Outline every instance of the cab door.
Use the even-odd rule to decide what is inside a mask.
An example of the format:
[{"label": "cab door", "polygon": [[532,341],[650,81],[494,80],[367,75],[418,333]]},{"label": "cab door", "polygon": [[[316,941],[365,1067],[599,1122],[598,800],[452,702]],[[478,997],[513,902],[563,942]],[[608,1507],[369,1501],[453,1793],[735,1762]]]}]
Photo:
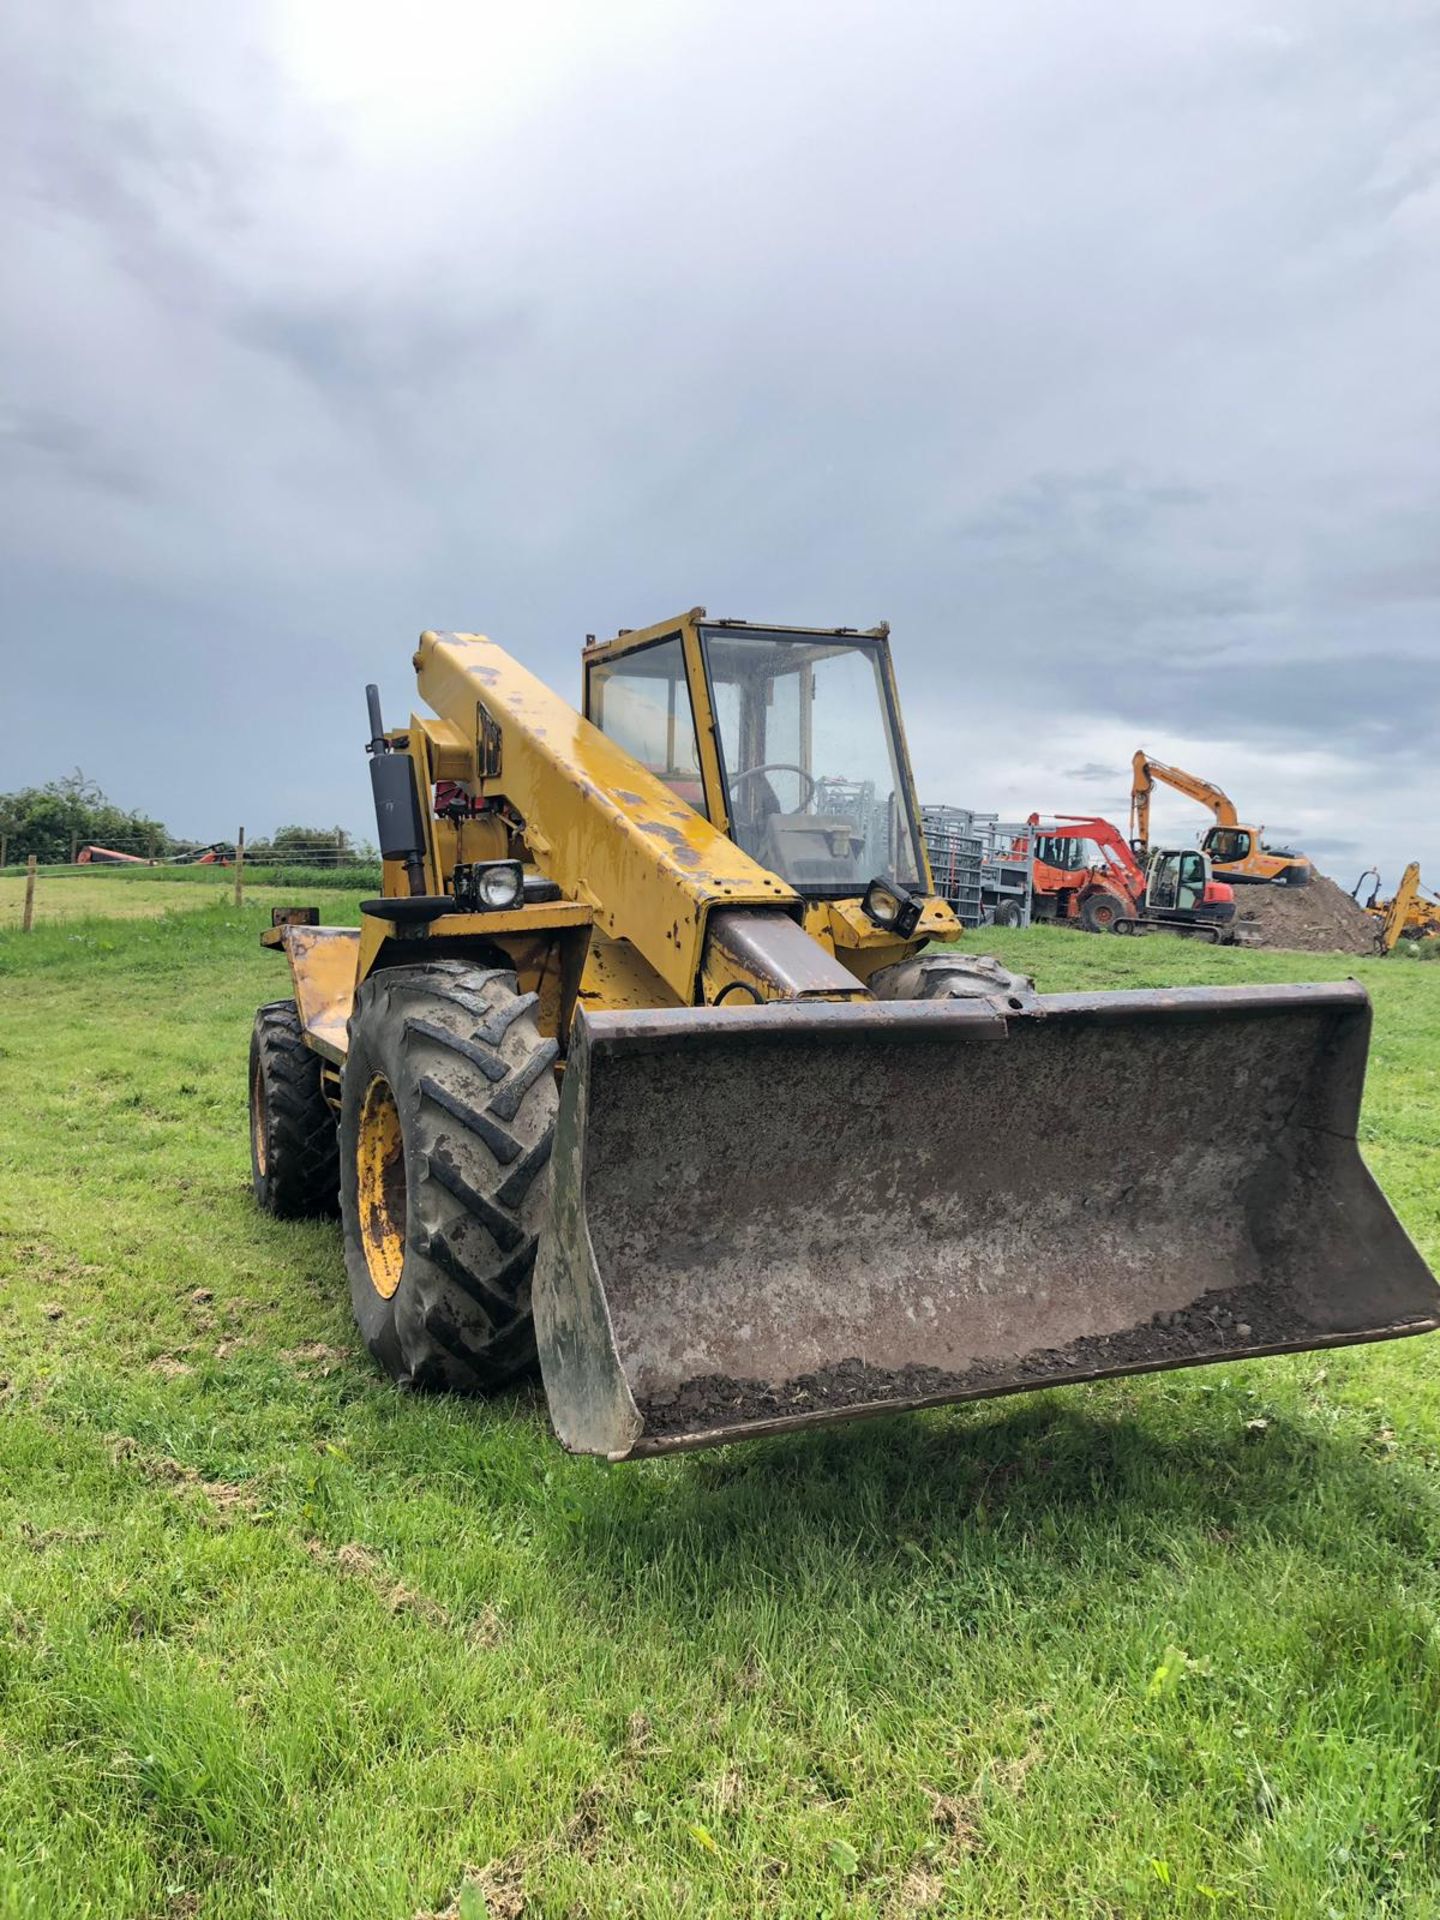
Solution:
[{"label": "cab door", "polygon": [[1206,880],[1206,856],[1198,851],[1183,852],[1179,857],[1176,890],[1176,907],[1187,914],[1197,912],[1203,904]]},{"label": "cab door", "polygon": [[1150,865],[1147,884],[1147,906],[1153,911],[1166,912],[1173,911],[1177,904],[1180,855],[1172,852],[1156,855]]}]

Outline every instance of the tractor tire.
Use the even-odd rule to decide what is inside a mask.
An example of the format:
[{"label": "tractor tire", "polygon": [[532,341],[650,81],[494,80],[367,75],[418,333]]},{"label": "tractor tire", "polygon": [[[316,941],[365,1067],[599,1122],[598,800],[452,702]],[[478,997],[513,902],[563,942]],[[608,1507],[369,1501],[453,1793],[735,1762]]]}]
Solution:
[{"label": "tractor tire", "polygon": [[333,1215],[336,1211],[339,1179],[336,1116],[323,1095],[320,1058],[305,1045],[295,1002],[283,1001],[262,1006],[256,1014],[249,1057],[250,1130],[253,1191],[260,1207],[275,1217],[287,1219]]},{"label": "tractor tire", "polygon": [[355,1317],[368,1348],[389,1376],[403,1388],[491,1392],[530,1366],[536,1354],[529,1292],[538,1239],[548,1213],[550,1158],[558,1099],[554,1070],[558,1046],[537,1031],[535,993],[520,994],[513,972],[455,960],[381,970],[362,983],[351,1015],[339,1130],[341,1209],[345,1256]]},{"label": "tractor tire", "polygon": [[1093,933],[1109,933],[1114,932],[1118,921],[1129,916],[1123,903],[1113,894],[1101,889],[1089,894],[1081,905],[1079,918],[1084,929]]},{"label": "tractor tire", "polygon": [[1020,926],[1023,918],[1021,905],[1014,901],[1002,901],[995,906],[992,924],[998,928],[1015,928]]}]

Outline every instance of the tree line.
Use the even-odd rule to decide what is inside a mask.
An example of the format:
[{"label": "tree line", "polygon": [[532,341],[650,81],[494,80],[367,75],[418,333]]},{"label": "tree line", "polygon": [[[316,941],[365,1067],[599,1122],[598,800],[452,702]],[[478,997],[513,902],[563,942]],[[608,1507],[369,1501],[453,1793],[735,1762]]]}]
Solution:
[{"label": "tree line", "polygon": [[[138,811],[125,809],[111,802],[97,784],[78,769],[58,780],[0,795],[0,834],[6,864],[23,863],[32,853],[40,865],[66,864],[88,845],[149,860],[172,861],[195,857],[213,845],[230,854],[230,844],[205,842],[173,834],[165,824]],[[356,843],[343,827],[310,827],[292,824],[280,827],[271,835],[247,839],[246,860],[260,864],[335,866],[378,863],[378,852],[367,843]]]}]

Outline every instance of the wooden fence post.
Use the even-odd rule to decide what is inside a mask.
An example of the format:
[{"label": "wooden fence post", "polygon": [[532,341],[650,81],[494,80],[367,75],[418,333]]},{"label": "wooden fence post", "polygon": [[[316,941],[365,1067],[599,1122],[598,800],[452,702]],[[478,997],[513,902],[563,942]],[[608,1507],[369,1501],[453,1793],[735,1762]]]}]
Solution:
[{"label": "wooden fence post", "polygon": [[77,859],[79,847],[79,831],[72,831],[71,835],[70,856],[70,865],[77,864]]},{"label": "wooden fence post", "polygon": [[236,848],[234,894],[234,906],[239,909],[243,904],[243,880],[245,837],[245,831],[243,825],[238,829]]},{"label": "wooden fence post", "polygon": [[37,863],[35,853],[30,853],[27,862],[27,872],[22,924],[22,931],[28,933],[32,928]]},{"label": "wooden fence post", "polygon": [[6,859],[8,839],[8,835],[4,832],[0,830],[0,871],[7,865]]}]

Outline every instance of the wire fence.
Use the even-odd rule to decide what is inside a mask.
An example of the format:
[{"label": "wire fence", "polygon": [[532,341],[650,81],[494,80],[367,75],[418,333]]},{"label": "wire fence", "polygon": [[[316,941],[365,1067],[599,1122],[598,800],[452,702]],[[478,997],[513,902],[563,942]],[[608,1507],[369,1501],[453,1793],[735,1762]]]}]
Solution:
[{"label": "wire fence", "polygon": [[[130,832],[89,836],[75,830],[69,833],[9,831],[0,825],[0,870],[22,871],[32,853],[40,866],[50,872],[71,868],[112,869],[142,865],[158,869],[182,869],[188,866],[234,866],[239,839],[228,838],[205,842],[181,841]],[[284,837],[251,839],[246,848],[246,859],[251,864],[300,869],[379,869],[379,854],[371,845],[353,843],[348,836]]]},{"label": "wire fence", "polygon": [[379,853],[367,846],[352,846],[347,836],[306,838],[286,835],[247,844],[243,826],[233,839],[203,844],[167,842],[156,848],[154,836],[120,834],[95,842],[73,834],[69,860],[53,858],[53,833],[44,842],[50,859],[9,844],[9,836],[0,831],[0,879],[23,880],[20,929],[31,932],[37,916],[37,898],[42,886],[105,876],[122,889],[126,880],[221,884],[232,893],[235,906],[243,905],[246,885],[270,888],[372,890],[381,884]]}]

